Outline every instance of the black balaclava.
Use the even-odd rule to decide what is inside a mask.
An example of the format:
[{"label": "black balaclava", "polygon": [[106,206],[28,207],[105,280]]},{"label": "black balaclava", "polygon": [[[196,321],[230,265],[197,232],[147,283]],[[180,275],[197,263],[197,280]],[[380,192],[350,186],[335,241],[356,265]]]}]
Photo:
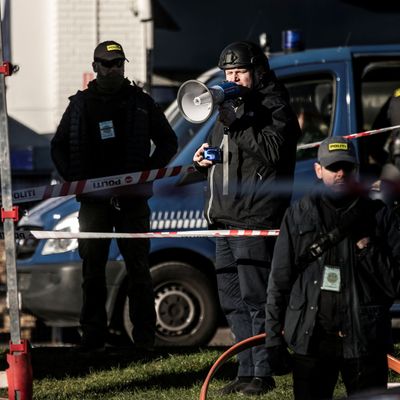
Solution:
[{"label": "black balaclava", "polygon": [[98,88],[100,92],[109,93],[114,93],[118,91],[121,87],[125,79],[123,74],[117,74],[111,73],[113,74],[103,75],[98,74],[96,79]]}]

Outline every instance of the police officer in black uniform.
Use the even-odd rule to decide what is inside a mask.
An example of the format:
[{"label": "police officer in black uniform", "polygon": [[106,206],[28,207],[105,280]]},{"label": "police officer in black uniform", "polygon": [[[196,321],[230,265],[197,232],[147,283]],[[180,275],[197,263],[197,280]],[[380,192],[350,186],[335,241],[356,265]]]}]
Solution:
[{"label": "police officer in black uniform", "polygon": [[353,144],[342,137],[329,137],[322,142],[318,151],[318,161],[315,165],[316,176],[324,183],[321,189],[304,197],[288,209],[283,220],[275,248],[268,288],[266,325],[268,354],[273,372],[283,374],[290,371],[290,361],[286,347],[293,351],[293,368],[294,396],[296,400],[331,399],[340,372],[348,395],[369,389],[386,389],[388,376],[387,353],[392,351],[391,322],[389,310],[398,293],[400,270],[400,250],[399,219],[379,200],[372,200],[359,192],[357,181],[357,160]]},{"label": "police officer in black uniform", "polygon": [[[147,94],[124,77],[125,55],[121,45],[114,41],[106,41],[99,44],[94,51],[93,70],[97,75],[96,79],[90,82],[86,90],[79,91],[72,97],[51,143],[51,155],[60,175],[67,181],[73,181],[108,176],[164,167],[177,151],[177,139],[162,111]],[[149,230],[149,208],[147,202],[152,193],[151,184],[85,194],[76,197],[80,201],[79,222],[81,232],[124,232],[145,232]],[[83,240],[79,241],[79,252],[83,260],[83,302],[80,320],[82,330],[81,349],[86,352],[102,350],[106,341],[108,318],[105,307],[107,296],[105,272],[110,243],[109,239]],[[149,349],[153,346],[155,334],[155,320],[154,297],[148,262],[149,239],[118,239],[117,243],[125,262],[127,271],[127,292],[129,299],[130,318],[133,324],[132,336],[136,347]],[[155,145],[155,149],[151,154],[151,140]]]},{"label": "police officer in black uniform", "polygon": [[[219,108],[219,117],[209,139],[196,152],[193,159],[197,168],[208,175],[208,188],[205,209],[205,214],[210,227],[218,229],[272,229],[277,227],[290,200],[296,153],[296,144],[301,133],[296,116],[289,104],[288,93],[270,69],[266,56],[256,44],[244,41],[229,44],[221,53],[218,65],[225,73],[226,80],[244,86],[243,96],[236,102],[225,101]],[[216,249],[216,270],[220,302],[236,340],[239,341],[264,332],[266,289],[274,242],[274,238],[256,237],[217,238]],[[222,394],[240,392],[250,395],[258,395],[273,389],[275,385],[266,356],[265,346],[259,346],[239,354],[238,377],[221,390]],[[222,163],[213,163],[204,157],[204,150],[210,147],[222,147]],[[286,184],[284,193],[277,191],[277,184]]]}]

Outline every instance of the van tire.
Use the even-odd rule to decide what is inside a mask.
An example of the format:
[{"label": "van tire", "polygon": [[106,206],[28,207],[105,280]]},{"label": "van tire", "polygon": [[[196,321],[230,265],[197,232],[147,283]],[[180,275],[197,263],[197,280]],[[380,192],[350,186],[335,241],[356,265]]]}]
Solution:
[{"label": "van tire", "polygon": [[[215,282],[193,266],[183,262],[164,262],[151,267],[151,273],[155,295],[155,305],[157,314],[156,331],[156,346],[199,346],[208,344],[216,331],[218,322],[219,308]],[[129,317],[129,305],[126,297],[123,312],[123,327],[130,336],[132,327]]]}]

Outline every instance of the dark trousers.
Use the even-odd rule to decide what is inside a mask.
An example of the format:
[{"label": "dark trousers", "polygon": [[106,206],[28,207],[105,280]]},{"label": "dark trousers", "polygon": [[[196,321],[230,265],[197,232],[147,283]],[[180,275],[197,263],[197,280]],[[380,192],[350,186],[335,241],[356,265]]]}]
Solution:
[{"label": "dark trousers", "polygon": [[[88,239],[79,241],[79,251],[82,259],[83,281],[82,285],[83,299],[80,322],[83,333],[83,342],[88,341],[99,343],[104,343],[107,331],[107,316],[105,307],[107,296],[105,267],[107,262],[111,240],[107,239]],[[156,318],[154,304],[154,295],[148,262],[149,244],[149,239],[118,239],[117,244],[125,262],[127,273],[127,283],[131,321],[133,325],[133,340],[138,343],[152,344],[154,340]],[[147,232],[149,228],[149,210],[146,201],[138,201],[121,205],[118,210],[110,203],[102,203],[82,202],[79,213],[80,232],[112,232],[114,227],[116,232]]]},{"label": "dark trousers", "polygon": [[313,400],[332,399],[335,387],[340,373],[348,395],[375,389],[386,389],[388,376],[387,356],[384,352],[358,358],[348,359],[343,358],[343,353],[342,338],[333,335],[320,339],[315,345],[314,355],[307,356],[294,354],[293,359],[294,364],[293,369],[294,399],[299,400]]},{"label": "dark trousers", "polygon": [[[216,238],[216,269],[219,297],[222,309],[237,342],[258,334],[265,332],[265,310],[267,285],[271,262],[274,239],[259,237],[231,237],[227,238]],[[258,346],[242,352],[238,356],[239,363],[238,376],[257,376],[262,377],[272,375],[267,360],[266,350],[264,346]]]}]

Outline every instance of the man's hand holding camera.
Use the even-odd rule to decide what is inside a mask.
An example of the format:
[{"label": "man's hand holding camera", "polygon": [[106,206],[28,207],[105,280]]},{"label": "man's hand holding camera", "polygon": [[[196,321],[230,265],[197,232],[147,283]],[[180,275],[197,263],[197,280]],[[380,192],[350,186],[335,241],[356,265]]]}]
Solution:
[{"label": "man's hand holding camera", "polygon": [[213,164],[213,162],[204,158],[204,153],[205,149],[209,148],[209,144],[207,143],[203,143],[199,149],[195,152],[193,159],[193,161],[199,165],[199,166],[207,168],[211,167]]},{"label": "man's hand holding camera", "polygon": [[221,149],[217,147],[210,147],[207,142],[203,144],[196,152],[193,158],[193,161],[202,167],[209,167],[217,163],[222,163],[222,159],[223,155]]}]

